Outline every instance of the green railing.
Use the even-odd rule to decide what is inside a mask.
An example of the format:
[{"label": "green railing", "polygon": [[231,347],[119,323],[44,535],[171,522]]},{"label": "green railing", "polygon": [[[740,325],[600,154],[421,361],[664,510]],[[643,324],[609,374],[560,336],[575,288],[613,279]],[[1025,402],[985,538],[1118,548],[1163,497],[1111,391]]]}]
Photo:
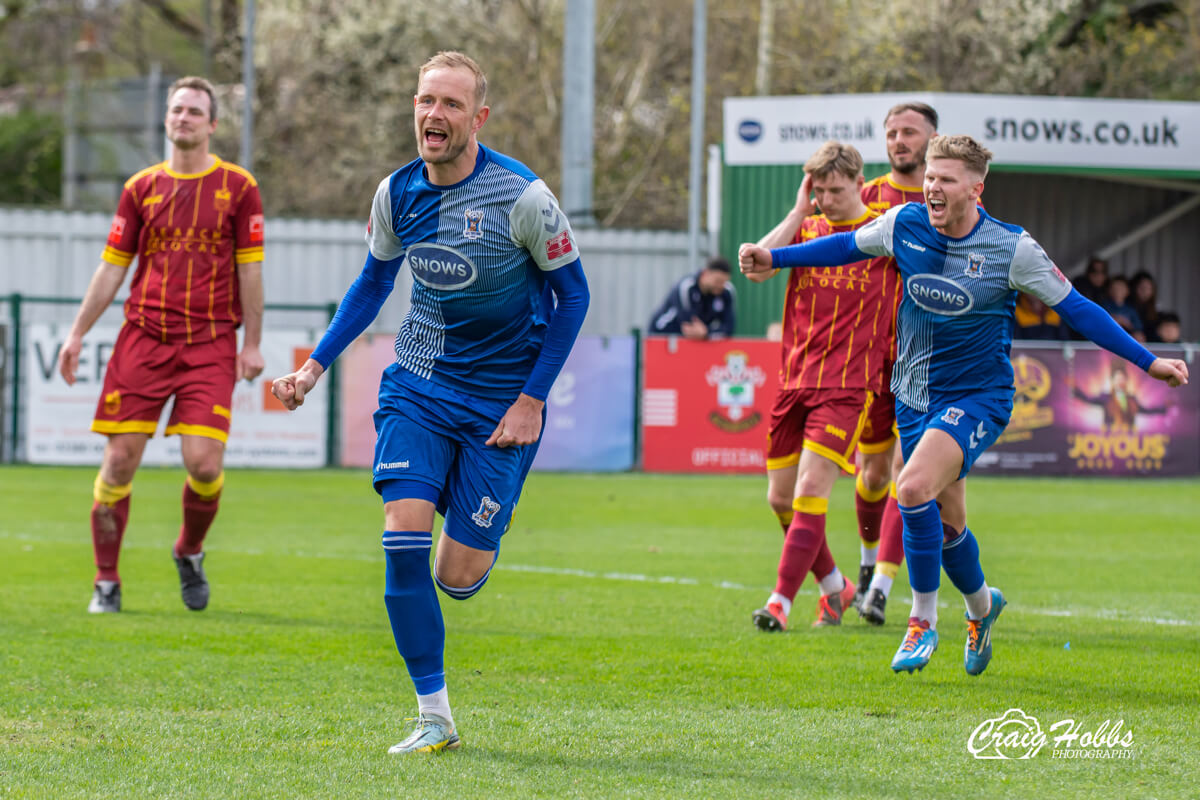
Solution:
[{"label": "green railing", "polygon": [[[9,462],[15,462],[21,422],[20,389],[22,374],[22,335],[24,306],[28,304],[57,305],[79,305],[83,298],[76,298],[24,295],[14,293],[4,298],[9,303],[12,328],[11,393],[12,415],[9,421],[10,455]],[[331,466],[336,464],[338,433],[338,373],[335,361],[325,377],[328,387],[329,399],[326,423],[326,465]],[[265,304],[265,311],[324,312],[327,324],[337,310],[337,303],[315,304],[293,303]],[[118,307],[122,303],[114,302],[113,306]]]}]

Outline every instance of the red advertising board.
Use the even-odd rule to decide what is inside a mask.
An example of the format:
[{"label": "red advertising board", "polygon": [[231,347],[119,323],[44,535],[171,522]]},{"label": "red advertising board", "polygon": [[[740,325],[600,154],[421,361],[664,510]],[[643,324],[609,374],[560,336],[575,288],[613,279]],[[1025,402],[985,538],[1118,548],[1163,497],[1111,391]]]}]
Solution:
[{"label": "red advertising board", "polygon": [[781,345],[760,339],[731,339],[715,341],[693,341],[675,337],[645,339],[643,364],[642,441],[643,470],[676,472],[761,473],[765,470],[769,416],[777,389]]}]

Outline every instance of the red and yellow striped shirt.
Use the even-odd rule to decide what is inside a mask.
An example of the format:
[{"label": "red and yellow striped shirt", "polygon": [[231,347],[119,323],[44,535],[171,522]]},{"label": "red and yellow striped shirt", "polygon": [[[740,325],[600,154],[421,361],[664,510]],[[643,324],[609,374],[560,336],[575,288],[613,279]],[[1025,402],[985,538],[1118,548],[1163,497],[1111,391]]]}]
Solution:
[{"label": "red and yellow striped shirt", "polygon": [[242,317],[236,266],[263,260],[263,213],[257,182],[247,170],[213,156],[213,164],[202,173],[186,175],[174,172],[164,162],[138,172],[125,183],[102,258],[108,263],[127,268],[137,255],[138,262],[125,308],[125,319],[164,341],[207,342],[240,325]]},{"label": "red and yellow striped shirt", "polygon": [[[895,299],[884,290],[894,286],[896,273],[889,258],[877,257],[843,266],[790,269],[783,318],[782,360],[780,379],[780,390],[850,388],[863,388],[876,392],[881,390],[884,361],[891,349]],[[869,209],[855,220],[835,222],[822,215],[808,217],[802,223],[792,243],[801,243],[822,236],[855,230],[878,216],[878,212]]]},{"label": "red and yellow striped shirt", "polygon": [[[872,210],[882,214],[891,208],[910,202],[924,203],[923,188],[903,186],[895,182],[889,172],[875,178],[865,183],[861,192],[862,201]],[[895,329],[896,317],[900,300],[902,296],[903,280],[898,270],[893,270],[887,277],[888,284],[885,288],[885,293],[893,302],[889,313],[888,330],[889,343],[887,352],[888,372],[890,376],[890,365],[896,358]]]}]

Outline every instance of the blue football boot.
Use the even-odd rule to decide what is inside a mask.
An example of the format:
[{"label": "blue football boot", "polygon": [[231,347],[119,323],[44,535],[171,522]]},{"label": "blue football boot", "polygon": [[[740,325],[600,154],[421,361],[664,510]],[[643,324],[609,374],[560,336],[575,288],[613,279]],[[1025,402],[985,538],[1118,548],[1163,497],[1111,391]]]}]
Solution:
[{"label": "blue football boot", "polygon": [[967,617],[968,634],[964,652],[964,668],[969,675],[979,675],[985,670],[992,656],[991,635],[991,628],[1006,604],[1004,597],[999,589],[990,587],[991,605],[988,613],[981,620],[973,620]]},{"label": "blue football boot", "polygon": [[907,671],[911,674],[914,670],[919,671],[925,667],[938,646],[938,636],[937,631],[915,617],[910,617],[906,635],[900,647],[892,660],[891,667],[895,672]]}]

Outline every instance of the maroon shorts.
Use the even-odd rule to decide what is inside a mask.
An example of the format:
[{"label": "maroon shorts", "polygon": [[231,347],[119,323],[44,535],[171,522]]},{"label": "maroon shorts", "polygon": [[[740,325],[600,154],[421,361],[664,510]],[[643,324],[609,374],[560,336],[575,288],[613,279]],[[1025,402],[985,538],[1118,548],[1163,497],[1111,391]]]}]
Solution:
[{"label": "maroon shorts", "polygon": [[832,460],[851,475],[855,472],[853,457],[871,398],[871,392],[865,389],[800,389],[778,392],[771,414],[768,437],[767,470],[793,466],[798,463],[801,450],[809,450]]},{"label": "maroon shorts", "polygon": [[233,389],[236,381],[236,332],[231,331],[210,342],[200,344],[164,343],[147,334],[138,325],[124,324],[121,329],[106,368],[103,388],[92,427],[93,431],[106,434],[125,433],[142,433],[153,435],[167,400],[174,395],[173,407],[164,435],[185,434],[227,441],[230,424]]},{"label": "maroon shorts", "polygon": [[866,454],[885,452],[892,446],[897,437],[895,421],[895,396],[886,390],[874,398],[867,412],[867,417],[858,442],[859,451]]}]

